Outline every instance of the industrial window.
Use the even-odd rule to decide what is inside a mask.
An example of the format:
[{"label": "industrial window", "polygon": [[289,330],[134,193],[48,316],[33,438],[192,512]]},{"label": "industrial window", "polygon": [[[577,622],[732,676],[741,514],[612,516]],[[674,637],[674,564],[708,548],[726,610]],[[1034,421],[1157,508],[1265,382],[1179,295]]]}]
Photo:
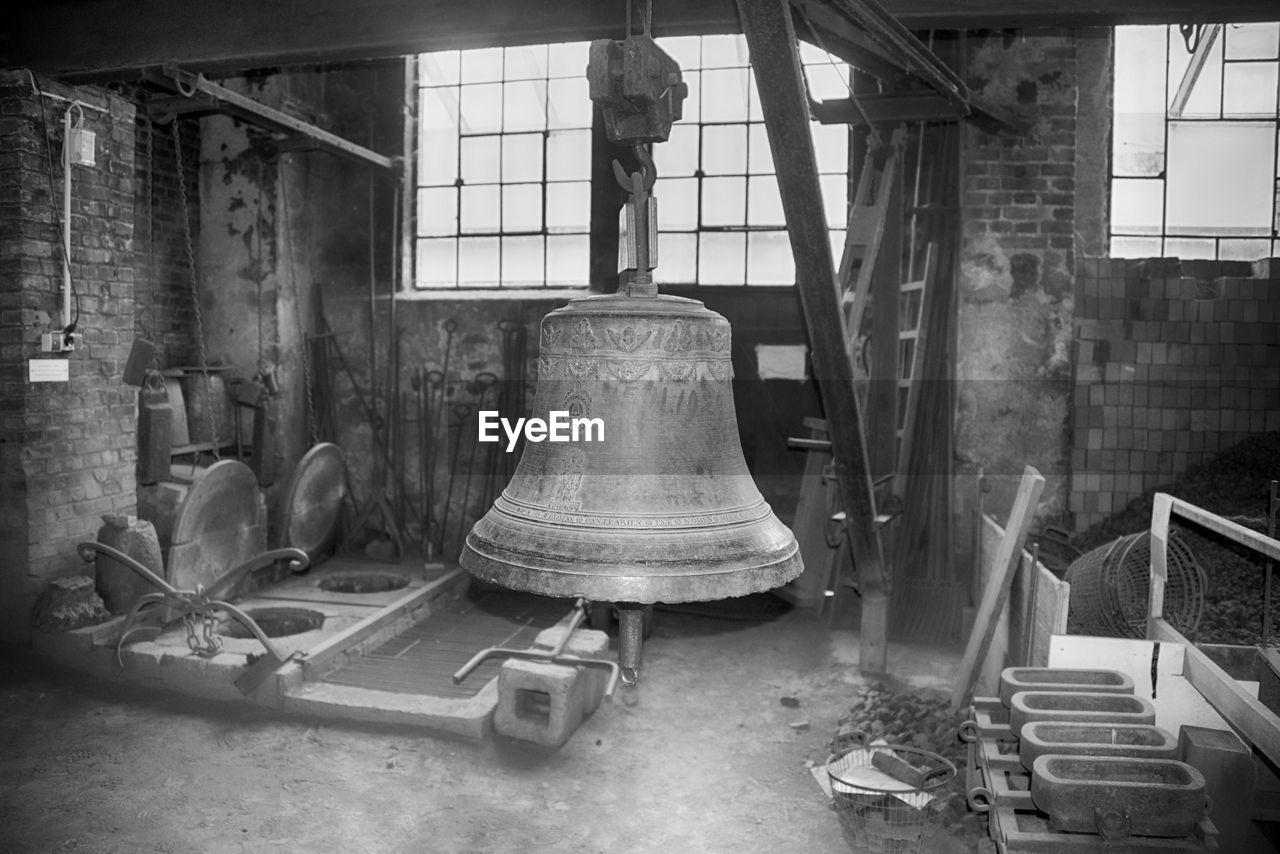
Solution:
[{"label": "industrial window", "polygon": [[1115,32],[1115,72],[1110,251],[1113,257],[1177,257],[1185,259],[1251,260],[1280,254],[1280,157],[1277,134],[1280,111],[1280,22],[1239,25],[1207,25],[1196,30],[1173,27],[1118,27]]},{"label": "industrial window", "polygon": [[[419,113],[416,167],[414,284],[417,289],[576,288],[588,285],[591,208],[592,107],[586,77],[589,42],[420,54],[417,63]],[[794,282],[794,268],[767,138],[743,36],[664,38],[658,43],[679,62],[690,92],[668,142],[654,145],[659,233],[657,282],[671,284],[738,285],[788,285]],[[812,128],[834,251],[839,252],[846,217],[848,128],[813,124]],[[808,45],[801,45],[811,95],[822,100],[847,95],[848,68]]]}]

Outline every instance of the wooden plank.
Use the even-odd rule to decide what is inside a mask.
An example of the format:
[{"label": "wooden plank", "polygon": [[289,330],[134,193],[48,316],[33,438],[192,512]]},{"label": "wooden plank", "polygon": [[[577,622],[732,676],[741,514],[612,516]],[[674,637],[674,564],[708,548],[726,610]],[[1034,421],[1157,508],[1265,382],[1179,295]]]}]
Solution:
[{"label": "wooden plank", "polygon": [[827,439],[826,421],[806,418],[812,439],[826,441],[826,449],[811,449],[807,452],[792,529],[797,539],[804,568],[800,576],[773,592],[799,607],[821,607],[830,586],[829,572],[832,548],[827,539],[830,508],[829,492],[833,487],[823,473],[831,460],[830,443]]},{"label": "wooden plank", "polygon": [[1157,641],[1178,643],[1184,645],[1184,676],[1226,721],[1275,764],[1280,765],[1280,718],[1208,657],[1204,652],[1189,642],[1171,625],[1161,618],[1152,622]]},{"label": "wooden plank", "polygon": [[806,323],[816,381],[821,389],[833,445],[837,478],[848,523],[848,538],[859,579],[861,597],[860,668],[867,673],[884,673],[887,667],[888,593],[882,546],[874,524],[876,512],[862,413],[854,391],[853,365],[846,348],[847,337],[841,318],[841,294],[833,263],[815,153],[810,133],[807,98],[790,11],[786,0],[737,0],[766,124],[796,268],[796,284]]},{"label": "wooden plank", "polygon": [[[874,268],[871,272],[873,299],[870,375],[868,387],[868,430],[873,478],[897,472],[898,438],[899,318],[902,281],[903,211],[903,183],[900,149],[896,148],[879,180],[887,185],[882,231]],[[895,133],[893,146],[904,142],[900,131]],[[850,329],[850,333],[856,336],[858,330]]]},{"label": "wooden plank", "polygon": [[960,709],[968,703],[973,695],[980,669],[991,643],[996,619],[1007,601],[1013,573],[1019,561],[1045,479],[1034,467],[1026,466],[1013,505],[1005,531],[993,563],[995,572],[986,587],[959,669],[959,675],[952,691],[951,702],[953,709]]}]

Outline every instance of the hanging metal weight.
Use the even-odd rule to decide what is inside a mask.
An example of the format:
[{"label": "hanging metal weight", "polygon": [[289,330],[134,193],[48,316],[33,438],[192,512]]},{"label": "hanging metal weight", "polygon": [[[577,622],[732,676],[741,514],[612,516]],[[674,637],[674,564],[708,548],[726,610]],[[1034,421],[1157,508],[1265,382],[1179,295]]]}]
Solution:
[{"label": "hanging metal weight", "polygon": [[173,413],[164,377],[155,370],[147,372],[139,393],[137,435],[138,452],[137,479],[140,485],[154,484],[169,477],[171,460],[171,437]]}]

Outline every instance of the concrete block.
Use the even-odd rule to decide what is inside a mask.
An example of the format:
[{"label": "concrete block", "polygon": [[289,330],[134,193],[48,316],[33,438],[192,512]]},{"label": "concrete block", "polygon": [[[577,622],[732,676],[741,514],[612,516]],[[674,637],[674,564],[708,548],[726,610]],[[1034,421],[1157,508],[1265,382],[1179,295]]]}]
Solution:
[{"label": "concrete block", "polygon": [[[503,665],[497,681],[498,701],[493,720],[494,729],[502,735],[558,748],[566,742],[584,718],[598,708],[608,675],[604,668],[590,668],[521,659],[509,659]],[[608,655],[608,637],[602,631],[578,630],[569,640],[564,652],[580,657],[602,658]],[[533,648],[551,650],[558,644],[567,627],[558,625],[539,634]]]},{"label": "concrete block", "polygon": [[1178,742],[1179,758],[1204,774],[1211,805],[1210,817],[1219,832],[1219,845],[1224,852],[1245,852],[1253,842],[1251,824],[1256,794],[1256,768],[1252,752],[1239,737],[1230,731],[1197,726],[1183,725],[1180,730]]}]

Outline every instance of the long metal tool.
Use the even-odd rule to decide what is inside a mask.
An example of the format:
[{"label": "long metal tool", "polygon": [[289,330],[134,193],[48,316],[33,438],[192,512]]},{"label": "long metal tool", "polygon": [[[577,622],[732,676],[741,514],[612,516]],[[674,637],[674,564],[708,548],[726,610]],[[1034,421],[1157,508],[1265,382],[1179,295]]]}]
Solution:
[{"label": "long metal tool", "polygon": [[619,664],[611,660],[584,658],[564,652],[573,634],[586,617],[588,602],[580,597],[575,603],[571,621],[553,650],[519,649],[493,647],[481,650],[451,676],[454,684],[459,684],[486,660],[497,657],[514,658],[575,666],[605,668],[611,672],[604,693],[605,698],[611,701],[621,672]]}]

